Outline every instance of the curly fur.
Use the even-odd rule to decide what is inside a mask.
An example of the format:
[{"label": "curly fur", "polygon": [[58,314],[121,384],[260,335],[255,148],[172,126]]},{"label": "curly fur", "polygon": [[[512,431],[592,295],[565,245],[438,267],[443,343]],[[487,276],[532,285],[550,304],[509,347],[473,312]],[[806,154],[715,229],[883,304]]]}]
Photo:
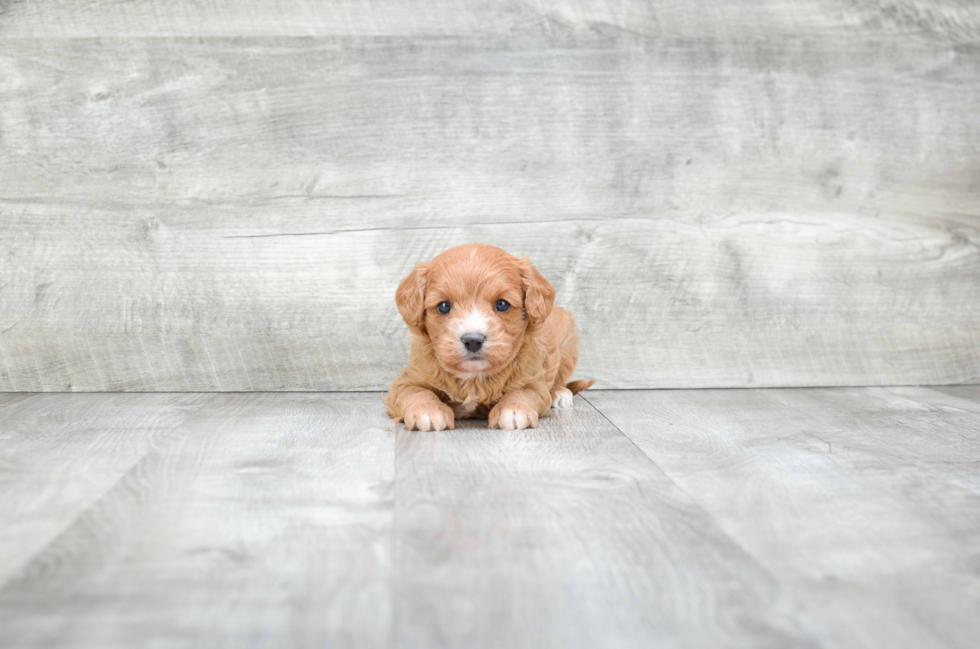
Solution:
[{"label": "curly fur", "polygon": [[[400,284],[395,296],[399,311],[412,333],[412,348],[409,365],[391,385],[384,401],[388,414],[396,421],[404,421],[408,429],[429,430],[453,429],[455,418],[488,417],[490,428],[535,428],[538,418],[548,415],[553,404],[565,407],[572,395],[591,386],[593,381],[568,381],[578,361],[578,339],[571,313],[554,305],[555,289],[527,259],[519,259],[494,246],[471,244],[449,249],[426,263],[420,263]],[[464,349],[459,337],[475,324],[486,334],[486,342],[478,359]],[[513,305],[508,312],[496,312],[492,306],[501,298]],[[451,302],[452,311],[441,315],[435,307],[444,301]]]}]

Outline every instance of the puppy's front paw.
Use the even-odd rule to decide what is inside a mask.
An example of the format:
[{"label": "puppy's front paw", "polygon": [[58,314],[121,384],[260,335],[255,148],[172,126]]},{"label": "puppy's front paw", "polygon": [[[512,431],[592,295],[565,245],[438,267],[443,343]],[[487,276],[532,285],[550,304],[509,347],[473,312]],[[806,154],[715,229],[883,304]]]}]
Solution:
[{"label": "puppy's front paw", "polygon": [[440,431],[448,429],[454,429],[454,415],[452,409],[441,403],[412,406],[406,411],[403,418],[407,430],[430,431]]},{"label": "puppy's front paw", "polygon": [[563,409],[573,407],[573,394],[568,388],[562,387],[557,387],[552,394],[553,399],[552,404],[552,408]]},{"label": "puppy's front paw", "polygon": [[538,418],[538,414],[534,410],[512,405],[506,405],[501,403],[494,407],[490,412],[488,416],[488,428],[498,428],[504,430],[520,430],[530,428],[536,428]]}]

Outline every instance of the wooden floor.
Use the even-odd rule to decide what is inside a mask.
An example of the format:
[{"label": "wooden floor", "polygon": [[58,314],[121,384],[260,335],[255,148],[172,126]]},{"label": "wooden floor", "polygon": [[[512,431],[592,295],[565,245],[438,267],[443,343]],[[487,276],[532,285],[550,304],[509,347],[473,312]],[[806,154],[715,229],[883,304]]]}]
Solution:
[{"label": "wooden floor", "polygon": [[980,618],[980,387],[894,388],[586,392],[571,411],[558,412],[531,432],[487,431],[479,420],[442,433],[410,433],[386,420],[378,393],[134,394],[0,394],[0,647],[426,647],[977,647]]}]

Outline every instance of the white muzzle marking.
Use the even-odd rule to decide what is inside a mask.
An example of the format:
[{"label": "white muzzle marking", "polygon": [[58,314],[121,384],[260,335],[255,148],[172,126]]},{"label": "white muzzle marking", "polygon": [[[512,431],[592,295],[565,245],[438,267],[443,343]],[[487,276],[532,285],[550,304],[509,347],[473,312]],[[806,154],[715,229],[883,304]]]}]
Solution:
[{"label": "white muzzle marking", "polygon": [[483,334],[485,337],[488,331],[489,324],[485,314],[478,309],[474,308],[465,314],[458,322],[456,326],[456,332],[458,337],[468,334]]},{"label": "white muzzle marking", "polygon": [[[487,335],[489,327],[487,316],[478,308],[471,308],[456,324],[455,331],[458,339],[467,334],[478,334]],[[464,371],[455,375],[462,380],[483,379],[483,373],[489,366],[489,362],[478,357],[460,361],[460,368]],[[487,340],[483,345],[481,352],[486,350],[492,344]],[[465,356],[471,356],[460,341]]]}]

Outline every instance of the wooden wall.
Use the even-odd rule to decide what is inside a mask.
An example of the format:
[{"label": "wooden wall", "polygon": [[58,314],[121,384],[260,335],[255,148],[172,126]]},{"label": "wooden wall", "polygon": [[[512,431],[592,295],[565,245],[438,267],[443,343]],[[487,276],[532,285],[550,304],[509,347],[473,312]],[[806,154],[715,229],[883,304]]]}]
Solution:
[{"label": "wooden wall", "polygon": [[694,2],[550,0],[345,0],[334,2],[203,0],[199,2],[0,0],[0,390],[348,390],[384,388],[407,359],[407,340],[392,298],[397,281],[417,262],[459,242],[484,241],[533,258],[580,321],[584,340],[579,373],[606,388],[701,387],[958,383],[980,381],[980,4],[972,0],[701,0]]}]

